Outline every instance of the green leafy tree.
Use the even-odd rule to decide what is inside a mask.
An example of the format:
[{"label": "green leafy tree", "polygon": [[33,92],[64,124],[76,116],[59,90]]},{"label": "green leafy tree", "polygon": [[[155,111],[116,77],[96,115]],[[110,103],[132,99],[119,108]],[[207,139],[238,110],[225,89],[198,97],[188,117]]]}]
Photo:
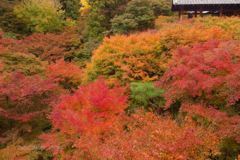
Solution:
[{"label": "green leafy tree", "polygon": [[16,13],[19,18],[23,18],[31,22],[28,25],[31,31],[34,32],[42,33],[51,32],[57,32],[62,31],[63,26],[64,27],[69,27],[74,26],[75,22],[68,19],[64,21],[65,15],[64,17],[65,12],[61,10],[62,5],[61,7],[60,3],[54,1],[48,0],[23,0],[21,3],[14,8],[14,12]]},{"label": "green leafy tree", "polygon": [[80,0],[60,0],[60,3],[64,4],[63,5],[62,9],[65,10],[66,16],[72,18],[70,19],[78,20],[79,18],[80,13],[79,10],[81,6],[80,5]]},{"label": "green leafy tree", "polygon": [[4,32],[5,37],[12,37],[17,36],[15,37],[20,38],[29,34],[28,24],[27,20],[26,20],[22,18],[18,18],[16,14],[14,13],[12,9],[1,6],[0,7],[0,27]]},{"label": "green leafy tree", "polygon": [[114,33],[128,33],[137,30],[145,30],[153,27],[153,23],[152,23],[155,19],[155,18],[152,6],[149,0],[134,0],[130,2],[129,2],[127,6],[126,10],[124,14],[119,16],[115,16],[112,20],[112,28]]},{"label": "green leafy tree", "polygon": [[94,5],[89,9],[89,13],[88,16],[86,20],[86,25],[87,33],[88,37],[92,38],[96,38],[96,39],[100,40],[104,37],[102,33],[106,30],[106,20],[104,15],[100,8],[104,4],[98,3]]},{"label": "green leafy tree", "polygon": [[92,56],[92,52],[96,49],[97,49],[100,44],[102,44],[102,41],[96,40],[98,39],[91,38],[88,40],[89,41],[85,43],[84,47],[77,55],[78,58],[83,59],[89,61],[90,61],[90,59]]},{"label": "green leafy tree", "polygon": [[165,101],[163,97],[161,96],[165,93],[162,89],[154,87],[154,84],[151,82],[147,82],[143,83],[139,82],[131,82],[131,86],[130,86],[132,94],[131,95],[131,109],[135,109],[140,108],[143,106],[147,109],[151,108],[152,110],[157,112],[158,116],[162,114],[162,109],[165,105]]},{"label": "green leafy tree", "polygon": [[110,35],[108,34],[112,33],[111,26],[111,21],[110,21],[115,15],[119,14],[123,14],[125,10],[128,0],[113,0],[115,1],[109,0],[88,0],[86,5],[85,1],[81,2],[83,3],[85,7],[81,9],[82,11],[82,13],[87,10],[88,10],[88,15],[86,21],[87,31],[87,35],[91,38],[97,38],[98,40],[102,39],[105,35]]},{"label": "green leafy tree", "polygon": [[171,1],[169,0],[133,0],[129,2],[127,6],[124,14],[117,16],[116,16],[111,20],[112,24],[112,29],[114,33],[126,33],[133,32],[137,30],[143,31],[144,30],[155,27],[154,26],[154,22],[155,18],[156,17],[160,15],[170,15],[171,13],[170,9],[171,7]]},{"label": "green leafy tree", "polygon": [[151,4],[152,9],[153,7],[154,14],[156,17],[160,15],[168,16],[172,15],[171,8],[171,0],[149,0]]}]

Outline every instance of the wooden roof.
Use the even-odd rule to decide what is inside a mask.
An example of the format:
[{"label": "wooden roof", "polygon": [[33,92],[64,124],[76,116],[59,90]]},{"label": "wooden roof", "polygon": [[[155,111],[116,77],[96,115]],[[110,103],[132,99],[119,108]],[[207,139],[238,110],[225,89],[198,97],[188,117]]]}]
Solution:
[{"label": "wooden roof", "polygon": [[200,6],[203,6],[203,11],[215,11],[220,10],[220,6],[224,7],[223,8],[223,11],[240,11],[240,0],[173,0],[172,3],[171,11],[179,11],[181,8],[181,6],[184,6],[184,11],[200,11]]},{"label": "wooden roof", "polygon": [[214,4],[212,5],[219,4],[240,4],[240,0],[173,0],[173,3],[171,4],[176,5],[205,5]]}]

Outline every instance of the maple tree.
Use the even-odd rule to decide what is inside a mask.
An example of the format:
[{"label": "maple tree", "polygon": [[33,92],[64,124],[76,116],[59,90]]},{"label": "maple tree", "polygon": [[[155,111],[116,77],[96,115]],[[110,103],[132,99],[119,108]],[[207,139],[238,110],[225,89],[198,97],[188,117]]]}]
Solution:
[{"label": "maple tree", "polygon": [[64,89],[68,89],[75,88],[75,89],[79,86],[82,81],[83,72],[78,66],[73,63],[66,63],[63,58],[61,59],[56,61],[56,64],[52,62],[50,64],[47,68],[48,74],[47,76],[53,78],[53,80],[63,86]]},{"label": "maple tree", "polygon": [[[124,114],[120,114],[117,119],[114,117],[114,123],[112,123],[112,117],[108,117],[105,122],[105,126],[101,126],[102,131],[107,129],[107,132],[99,132],[97,133],[103,136],[95,136],[95,132],[91,132],[94,134],[89,134],[82,132],[78,126],[84,126],[87,124],[76,125],[72,122],[78,123],[74,120],[68,124],[69,118],[61,116],[66,109],[55,112],[53,120],[55,126],[61,127],[60,132],[56,131],[51,134],[43,134],[40,138],[46,141],[43,146],[47,149],[53,151],[56,159],[60,158],[67,159],[103,159],[107,158],[112,159],[137,159],[141,158],[166,159],[184,159],[188,158],[197,159],[208,159],[209,157],[219,155],[219,137],[211,130],[207,131],[197,124],[189,117],[182,121],[180,125],[170,118],[166,118],[164,119],[157,116],[150,112],[145,112],[141,110],[130,116],[130,117]],[[99,124],[99,119],[94,119],[94,125],[88,125],[88,130],[99,129],[95,125],[100,125]],[[74,119],[81,119],[83,115],[78,115],[80,114],[75,110]],[[108,123],[112,124],[110,128],[107,127]],[[89,123],[89,121],[84,121],[85,123]],[[63,133],[63,127],[65,132]]]},{"label": "maple tree", "polygon": [[[3,122],[1,126],[1,135],[0,142],[3,144],[7,144],[12,142],[16,139],[22,138],[25,140],[36,139],[36,134],[41,133],[42,129],[40,126],[46,122],[46,114],[50,112],[52,107],[50,106],[57,101],[56,87],[51,79],[47,79],[45,80],[40,77],[36,75],[27,77],[23,75],[20,71],[16,71],[9,74],[3,73],[1,76],[0,92],[1,90],[0,98],[0,102],[1,106],[0,111],[0,117]],[[50,126],[47,123],[44,128]]]},{"label": "maple tree", "polygon": [[[179,47],[173,55],[173,59],[171,64],[169,64],[169,71],[165,72],[164,76],[155,85],[168,91],[164,95],[165,99],[167,100],[165,108],[166,109],[172,105],[177,100],[185,104],[180,109],[192,115],[200,115],[204,120],[203,122],[215,127],[215,131],[221,138],[223,142],[234,139],[234,143],[239,147],[239,127],[240,123],[239,110],[239,96],[240,98],[239,90],[240,86],[239,81],[239,71],[240,67],[239,58],[239,43],[235,41],[225,41],[211,40],[203,44],[196,44],[193,48],[185,47]],[[224,149],[226,153],[230,152],[228,149]]]},{"label": "maple tree", "polygon": [[0,45],[2,45],[6,47],[9,47],[10,52],[19,52],[28,54],[30,53],[38,57],[42,60],[47,61],[55,61],[64,57],[66,60],[70,61],[74,58],[76,53],[80,50],[81,46],[81,36],[75,33],[75,27],[71,28],[65,29],[64,33],[59,34],[51,33],[42,34],[40,33],[36,33],[21,40],[16,40],[8,38],[1,39],[0,41]]},{"label": "maple tree", "polygon": [[98,49],[93,52],[93,56],[91,60],[91,63],[87,64],[85,81],[90,81],[95,80],[97,76],[102,75],[110,81],[121,80],[121,82],[125,84],[125,83],[135,81],[140,81],[144,82],[156,80],[163,75],[167,68],[169,60],[171,62],[172,51],[176,49],[180,45],[185,45],[192,46],[197,43],[203,43],[209,40],[214,38],[219,39],[225,39],[227,40],[232,39],[233,35],[227,32],[219,27],[213,27],[209,29],[205,29],[203,25],[193,24],[195,25],[180,25],[167,28],[162,29],[164,30],[146,32],[139,34],[135,34],[127,36],[122,35],[118,35],[108,38],[104,37],[103,43]]},{"label": "maple tree", "polygon": [[235,41],[219,42],[216,40],[211,40],[203,44],[196,44],[193,48],[185,47],[179,47],[173,56],[173,60],[169,67],[169,71],[166,72],[157,85],[163,86],[167,91],[165,95],[167,102],[166,108],[170,106],[172,102],[178,99],[184,100],[189,100],[191,99],[196,102],[201,102],[203,99],[208,105],[212,105],[216,107],[225,105],[227,106],[231,106],[235,105],[238,101],[239,97],[239,91],[238,93],[239,85],[239,78],[238,74],[240,65],[239,64],[239,44]]},{"label": "maple tree", "polygon": [[0,86],[1,94],[1,115],[7,118],[12,119],[19,121],[28,121],[45,111],[53,100],[55,98],[54,93],[55,85],[53,84],[51,79],[44,80],[39,76],[35,75],[35,76],[28,77],[24,76],[21,72],[16,71],[4,78],[6,80],[1,82],[1,88]]},{"label": "maple tree", "polygon": [[118,80],[121,80],[121,83],[131,82],[136,80],[146,82],[144,81],[156,80],[159,76],[163,74],[165,68],[163,67],[167,64],[164,63],[165,56],[161,55],[161,43],[159,38],[159,34],[143,33],[139,35],[130,35],[129,37],[121,35],[119,35],[109,38],[104,38],[103,43],[98,49],[93,52],[93,56],[91,60],[91,63],[87,64],[85,81],[91,81],[95,79],[98,75],[103,75],[111,82]]},{"label": "maple tree", "polygon": [[[129,35],[120,35],[110,36],[115,27],[111,28],[110,19],[119,14],[120,20],[132,20],[131,15],[140,15],[144,12],[144,16],[135,16],[139,23],[137,28],[141,30],[153,27],[154,16],[169,14],[169,0],[151,0],[143,1],[139,0],[129,1],[125,0],[113,1],[91,0],[83,1],[85,7],[81,9],[81,18],[77,26],[64,28],[64,10],[55,10],[61,17],[52,24],[50,17],[44,17],[43,6],[29,6],[29,10],[36,9],[37,15],[27,13],[16,6],[15,13],[8,14],[4,13],[4,29],[0,31],[0,136],[0,159],[184,159],[236,159],[240,150],[240,112],[239,108],[240,86],[240,68],[239,59],[240,55],[239,34],[239,18],[233,17],[226,18],[210,17],[187,20],[180,23],[176,21],[176,16],[171,17],[159,16],[155,23],[156,28],[145,32]],[[29,26],[34,32],[39,32],[22,39],[16,40],[13,33],[5,33],[18,27],[7,25],[15,18],[19,20],[19,16],[26,19],[31,19]],[[77,19],[78,14],[75,10],[80,6],[76,5],[73,13],[68,10],[67,16]],[[85,60],[89,61],[93,54],[91,61],[84,69]],[[144,7],[135,8],[139,1]],[[47,0],[41,0],[37,2],[55,3]],[[45,6],[46,11],[52,6]],[[68,0],[64,0],[65,4],[69,4]],[[0,9],[0,14],[5,11]],[[96,78],[100,76],[106,79]]]},{"label": "maple tree", "polygon": [[118,115],[124,112],[124,110],[127,106],[126,102],[127,100],[127,96],[124,96],[124,87],[116,87],[111,89],[106,85],[104,80],[99,80],[94,83],[90,83],[85,86],[80,86],[79,89],[74,91],[74,95],[66,95],[62,97],[60,102],[56,104],[53,111],[50,116],[49,116],[52,122],[54,127],[52,133],[40,135],[40,139],[47,140],[44,146],[48,149],[54,149],[53,155],[62,154],[63,158],[65,156],[64,151],[65,150],[71,154],[72,150],[67,148],[70,146],[74,148],[74,144],[79,136],[81,137],[83,136],[103,138],[109,135],[109,131],[112,127],[118,118]]},{"label": "maple tree", "polygon": [[[175,121],[170,118],[166,118],[164,119],[149,112],[145,112],[142,110],[138,111],[130,117],[122,117],[121,121],[118,121],[115,127],[112,131],[113,133],[111,137],[107,138],[104,142],[94,140],[97,144],[90,142],[87,146],[83,146],[82,148],[86,155],[86,158],[89,154],[90,159],[102,158],[106,157],[116,159],[178,159],[185,159],[189,158],[194,159],[207,159],[211,156],[218,155],[219,153],[218,146],[218,137],[211,131],[206,131],[202,128],[194,123],[194,122],[189,116],[179,124]],[[79,144],[86,142],[86,140],[80,140]],[[81,156],[81,152],[77,155]]]}]

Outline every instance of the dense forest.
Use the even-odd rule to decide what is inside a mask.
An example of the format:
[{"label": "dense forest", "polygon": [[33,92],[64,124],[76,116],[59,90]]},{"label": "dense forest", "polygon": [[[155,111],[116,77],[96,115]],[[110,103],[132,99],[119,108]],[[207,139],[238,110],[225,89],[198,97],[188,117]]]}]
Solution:
[{"label": "dense forest", "polygon": [[12,1],[0,0],[0,160],[77,160],[126,159],[199,160],[240,160],[240,17],[215,17],[207,16],[189,19],[185,16],[183,21],[179,22],[177,14],[171,12],[171,0],[30,0]]}]

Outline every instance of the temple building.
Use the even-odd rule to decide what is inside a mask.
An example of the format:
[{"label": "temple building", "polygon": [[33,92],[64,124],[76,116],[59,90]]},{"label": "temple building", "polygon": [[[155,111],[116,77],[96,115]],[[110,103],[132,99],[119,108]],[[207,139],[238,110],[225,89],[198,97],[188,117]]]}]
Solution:
[{"label": "temple building", "polygon": [[240,0],[173,0],[172,2],[172,6],[171,10],[174,11],[178,11],[179,13],[179,18],[181,22],[182,18],[182,17],[185,11],[193,11],[194,16],[197,17],[199,14],[202,18],[203,14],[207,14],[216,15],[220,17],[224,15],[229,16],[236,16],[240,15]]}]

